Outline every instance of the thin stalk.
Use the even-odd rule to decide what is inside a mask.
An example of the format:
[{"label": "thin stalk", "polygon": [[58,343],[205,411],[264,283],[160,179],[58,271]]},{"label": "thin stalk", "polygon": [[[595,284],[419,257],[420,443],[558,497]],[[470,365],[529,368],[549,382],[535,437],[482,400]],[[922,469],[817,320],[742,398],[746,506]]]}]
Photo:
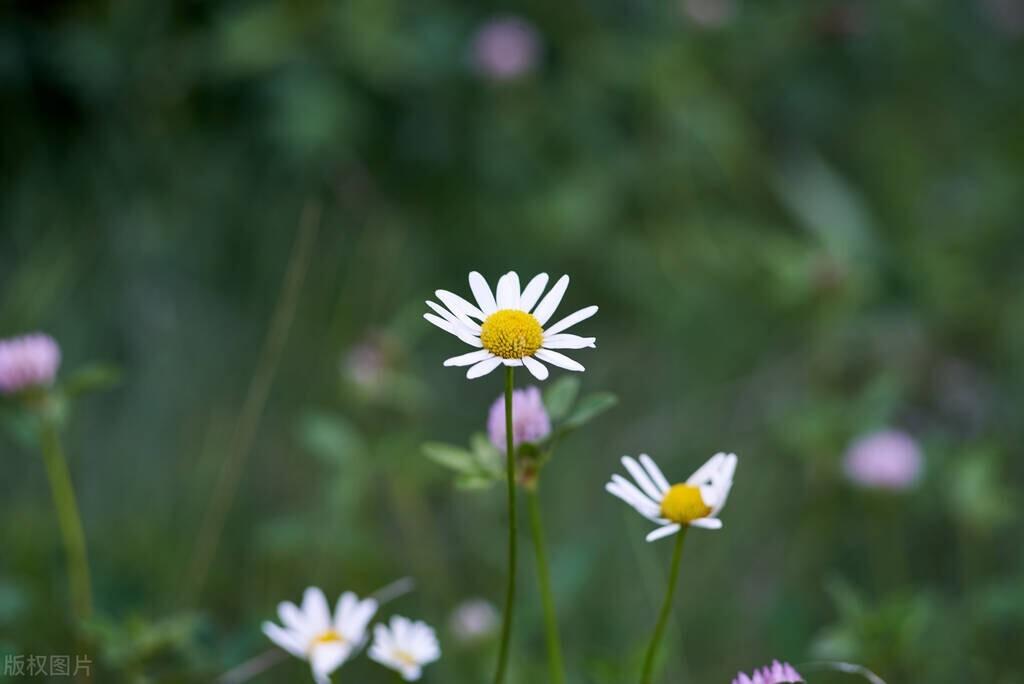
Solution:
[{"label": "thin stalk", "polygon": [[653,676],[654,666],[659,645],[669,618],[678,577],[687,526],[683,526],[677,537],[672,559],[665,598],[645,658],[641,680],[641,684],[651,684]]},{"label": "thin stalk", "polygon": [[494,680],[495,684],[500,684],[504,681],[508,660],[515,593],[515,584],[517,560],[517,520],[514,435],[513,426],[513,407],[514,367],[506,366],[505,404],[506,432],[506,465],[508,508],[508,575],[506,597],[497,667]]},{"label": "thin stalk", "polygon": [[549,674],[552,684],[565,684],[564,669],[555,603],[551,588],[550,575],[546,552],[538,490],[535,485],[527,494],[532,536],[537,567],[538,579],[544,615],[546,644],[548,653]]},{"label": "thin stalk", "polygon": [[73,614],[80,621],[88,619],[92,612],[91,584],[85,538],[71,478],[56,426],[46,419],[40,433],[42,454],[50,485],[59,527],[67,559],[69,584]]}]

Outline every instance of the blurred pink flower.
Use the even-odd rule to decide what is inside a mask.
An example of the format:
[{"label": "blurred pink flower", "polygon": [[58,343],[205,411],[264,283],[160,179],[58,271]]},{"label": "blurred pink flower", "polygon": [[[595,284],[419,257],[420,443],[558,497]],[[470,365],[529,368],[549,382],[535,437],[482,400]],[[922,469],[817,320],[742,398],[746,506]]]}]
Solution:
[{"label": "blurred pink flower", "polygon": [[702,27],[710,29],[723,27],[732,21],[736,14],[736,0],[683,0],[682,5],[683,11],[693,22]]},{"label": "blurred pink flower", "polygon": [[[534,386],[513,391],[513,439],[516,447],[525,442],[538,442],[551,433],[551,422],[543,403],[540,390]],[[490,441],[502,452],[506,452],[505,409],[504,396],[500,396],[493,404],[490,410],[487,425]]]},{"label": "blurred pink flower", "polygon": [[499,622],[499,614],[493,605],[484,599],[472,599],[460,603],[453,611],[450,620],[451,630],[459,641],[466,643],[478,641],[487,638],[495,632]]},{"label": "blurred pink flower", "polygon": [[750,676],[740,672],[731,684],[776,684],[804,682],[802,677],[789,663],[781,663],[777,659],[770,665],[754,671]]},{"label": "blurred pink flower", "polygon": [[345,372],[352,382],[366,389],[374,389],[380,384],[387,369],[387,356],[382,345],[375,340],[368,340],[359,343],[350,349],[344,358],[343,365]]},{"label": "blurred pink flower", "polygon": [[523,19],[512,16],[492,18],[477,29],[473,39],[471,56],[474,67],[483,75],[496,80],[511,80],[524,75],[533,70],[539,57],[540,49],[540,40],[534,27]]},{"label": "blurred pink flower", "polygon": [[923,459],[920,447],[914,438],[904,432],[896,430],[882,430],[864,436],[855,441],[847,450],[844,461],[844,470],[848,478],[855,484],[866,487],[899,491],[912,487],[919,479],[923,465]]},{"label": "blurred pink flower", "polygon": [[50,336],[40,333],[35,333],[0,341],[0,394],[13,394],[32,387],[47,386],[53,383],[61,360],[60,348]]}]

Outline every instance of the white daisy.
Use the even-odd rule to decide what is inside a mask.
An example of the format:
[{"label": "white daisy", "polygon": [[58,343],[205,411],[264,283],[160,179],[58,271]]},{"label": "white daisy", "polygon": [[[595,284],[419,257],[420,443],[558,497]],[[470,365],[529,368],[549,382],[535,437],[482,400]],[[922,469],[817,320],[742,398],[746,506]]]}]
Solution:
[{"label": "white daisy", "polygon": [[276,644],[293,655],[310,662],[314,679],[319,684],[328,684],[330,675],[366,642],[367,625],[376,612],[378,605],[374,599],[359,600],[353,592],[345,592],[339,599],[333,619],[324,593],[319,588],[311,587],[305,591],[301,608],[286,600],[278,605],[278,614],[284,627],[268,621],[263,624],[263,632]]},{"label": "white daisy", "polygon": [[439,659],[441,655],[439,643],[433,629],[425,623],[420,621],[414,622],[405,617],[395,616],[390,619],[390,627],[380,624],[374,626],[374,640],[368,652],[369,657],[379,663],[400,673],[406,681],[414,681],[420,679],[423,666]]},{"label": "white daisy", "polygon": [[427,320],[478,350],[447,359],[444,366],[469,366],[467,377],[471,379],[481,377],[503,364],[507,366],[525,366],[539,381],[548,378],[548,370],[544,362],[572,371],[584,371],[584,366],[555,350],[594,347],[596,338],[579,336],[565,332],[570,327],[594,315],[598,310],[597,305],[583,308],[545,328],[560,302],[569,283],[569,277],[564,274],[542,298],[549,276],[543,273],[533,277],[522,290],[516,272],[505,273],[498,281],[497,292],[493,293],[482,275],[475,271],[469,274],[469,284],[476,300],[476,305],[447,290],[437,290],[435,294],[444,306],[431,301],[425,303],[435,312],[423,314]]},{"label": "white daisy", "polygon": [[661,526],[646,536],[648,542],[671,535],[681,530],[683,525],[715,530],[722,528],[722,522],[717,516],[724,506],[731,488],[737,461],[736,454],[717,453],[683,483],[671,485],[651,458],[646,454],[639,456],[639,462],[625,455],[621,460],[636,485],[616,473],[606,485],[606,490],[635,508],[640,514]]}]

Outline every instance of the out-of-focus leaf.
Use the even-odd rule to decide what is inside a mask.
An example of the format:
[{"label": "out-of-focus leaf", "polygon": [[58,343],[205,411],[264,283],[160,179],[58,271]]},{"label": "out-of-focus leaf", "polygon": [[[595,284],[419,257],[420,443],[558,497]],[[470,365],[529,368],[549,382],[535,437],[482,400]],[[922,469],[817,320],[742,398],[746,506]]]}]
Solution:
[{"label": "out-of-focus leaf", "polygon": [[474,433],[470,439],[471,448],[479,466],[485,471],[500,476],[503,472],[504,454],[497,449],[490,441],[488,437],[482,433]]},{"label": "out-of-focus leaf", "polygon": [[562,427],[567,430],[575,429],[581,427],[601,414],[615,406],[618,402],[617,396],[609,392],[599,392],[585,396],[581,399],[571,414],[566,420]]},{"label": "out-of-focus leaf", "polygon": [[306,415],[301,422],[299,429],[299,435],[302,445],[313,454],[325,462],[337,464],[357,459],[365,455],[367,451],[366,442],[358,428],[344,417],[334,414],[313,412]]},{"label": "out-of-focus leaf", "polygon": [[431,460],[438,464],[461,473],[474,475],[478,474],[480,469],[473,453],[455,445],[435,442],[429,442],[422,445],[423,453]]},{"label": "out-of-focus leaf", "polygon": [[119,368],[111,364],[93,363],[77,369],[64,384],[64,392],[67,397],[74,398],[86,393],[103,391],[117,385],[121,379],[121,372]]},{"label": "out-of-focus leaf", "polygon": [[492,487],[498,480],[498,478],[484,476],[468,475],[461,475],[456,478],[455,483],[457,488],[465,490],[480,490]]},{"label": "out-of-focus leaf", "polygon": [[578,378],[566,375],[551,383],[543,393],[543,402],[551,420],[557,422],[567,416],[578,395],[580,382]]}]

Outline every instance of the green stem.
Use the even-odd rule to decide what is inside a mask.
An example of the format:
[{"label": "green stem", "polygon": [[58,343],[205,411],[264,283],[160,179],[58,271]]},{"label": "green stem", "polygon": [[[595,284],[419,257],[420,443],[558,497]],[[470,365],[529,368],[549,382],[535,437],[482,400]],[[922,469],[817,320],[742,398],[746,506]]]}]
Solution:
[{"label": "green stem", "polygon": [[678,578],[685,537],[688,527],[684,525],[678,534],[672,559],[666,594],[652,638],[645,657],[641,680],[641,684],[651,684],[653,676],[654,666],[657,653],[671,610],[673,598]]},{"label": "green stem", "polygon": [[517,522],[514,433],[513,428],[513,407],[514,367],[506,366],[505,404],[506,432],[506,464],[509,532],[508,543],[508,578],[502,629],[497,668],[494,680],[495,684],[501,684],[504,680],[507,667],[513,612],[517,558]]},{"label": "green stem", "polygon": [[85,539],[71,479],[57,429],[48,419],[43,425],[40,436],[42,453],[49,480],[60,530],[67,557],[70,590],[73,612],[79,621],[90,617],[92,609],[90,578]]},{"label": "green stem", "polygon": [[528,492],[527,498],[529,506],[531,529],[537,567],[538,578],[544,614],[546,639],[549,664],[549,673],[551,684],[566,684],[555,604],[551,589],[550,575],[546,553],[538,491],[535,487]]}]

